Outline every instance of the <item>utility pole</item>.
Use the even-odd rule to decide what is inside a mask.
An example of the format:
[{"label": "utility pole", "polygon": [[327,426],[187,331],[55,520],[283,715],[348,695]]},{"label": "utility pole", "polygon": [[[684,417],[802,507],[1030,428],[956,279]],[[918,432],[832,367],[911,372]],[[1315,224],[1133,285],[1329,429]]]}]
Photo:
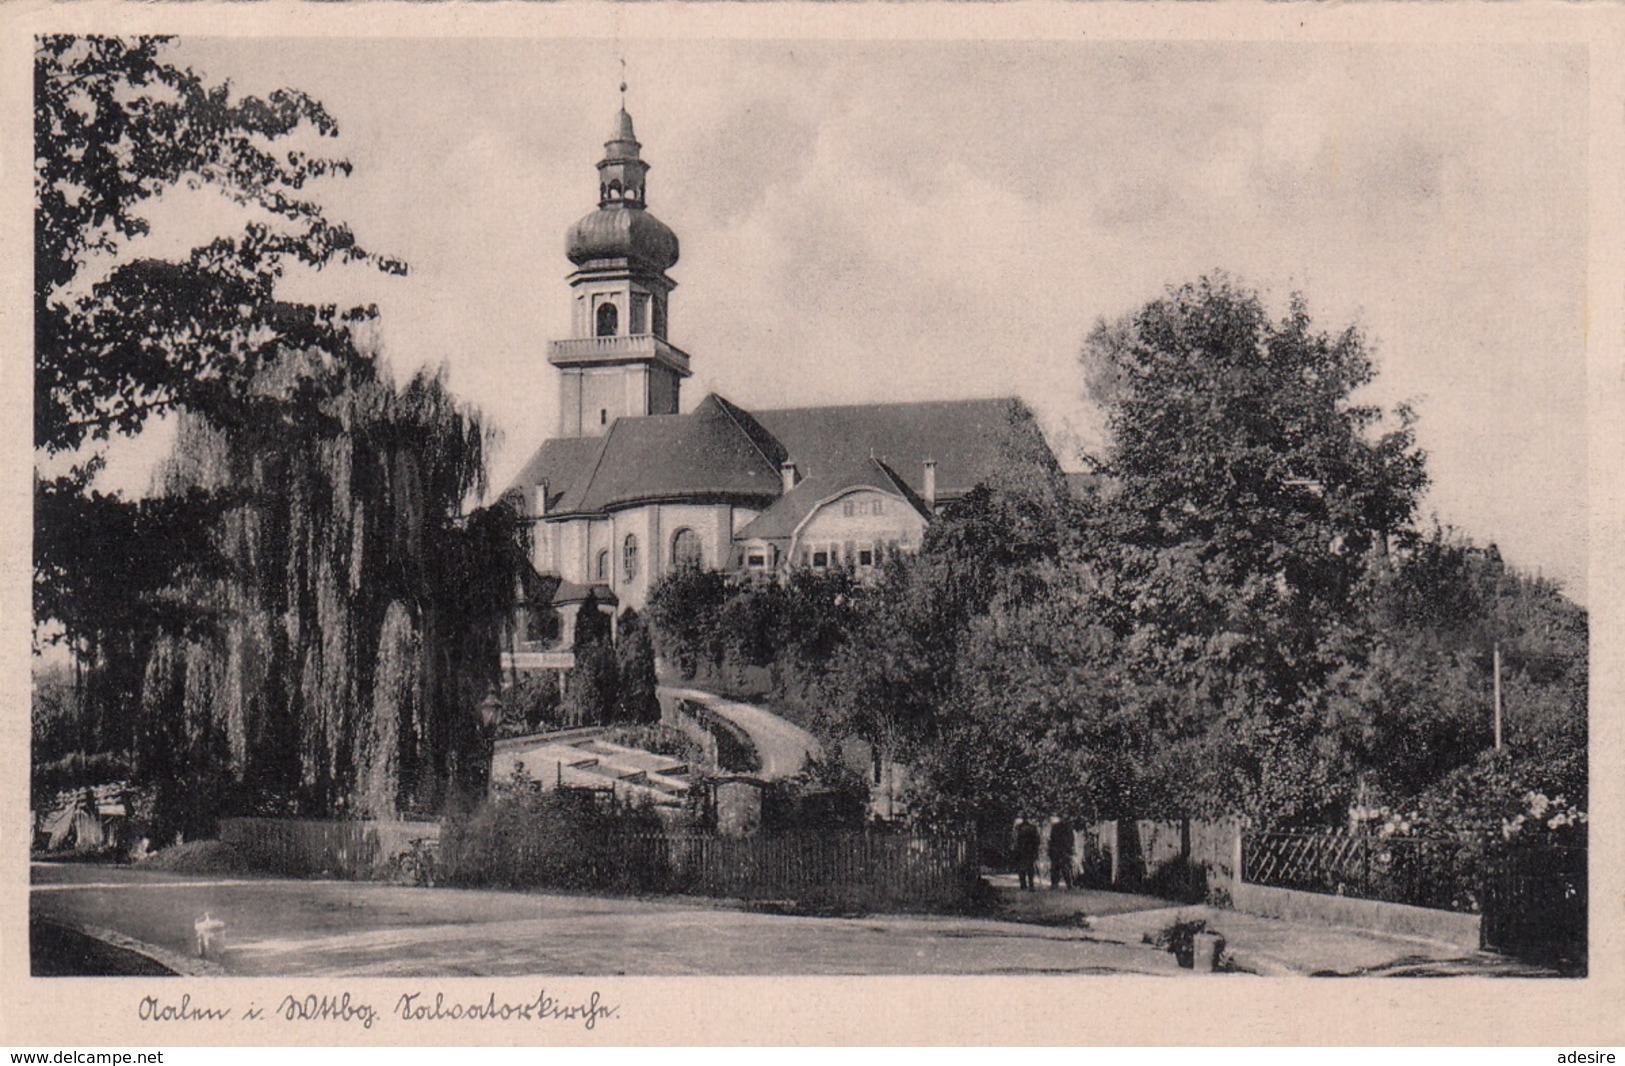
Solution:
[{"label": "utility pole", "polygon": [[1501,658],[1498,640],[1493,646],[1494,694],[1494,747],[1496,751],[1500,751],[1502,747],[1502,703],[1501,680]]}]

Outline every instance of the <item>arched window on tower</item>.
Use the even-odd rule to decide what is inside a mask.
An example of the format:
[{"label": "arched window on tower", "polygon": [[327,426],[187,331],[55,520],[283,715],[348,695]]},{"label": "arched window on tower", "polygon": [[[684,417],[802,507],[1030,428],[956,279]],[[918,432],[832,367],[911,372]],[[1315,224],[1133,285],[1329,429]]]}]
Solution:
[{"label": "arched window on tower", "polygon": [[596,337],[612,337],[617,334],[618,326],[618,308],[613,302],[605,302],[598,307],[596,321]]},{"label": "arched window on tower", "polygon": [[599,550],[596,561],[596,580],[600,582],[608,582],[610,578],[609,568],[610,564],[610,553],[608,549]]},{"label": "arched window on tower", "polygon": [[673,537],[671,553],[671,563],[673,570],[688,568],[700,568],[703,564],[703,555],[699,536],[693,529],[685,527],[678,530]]}]

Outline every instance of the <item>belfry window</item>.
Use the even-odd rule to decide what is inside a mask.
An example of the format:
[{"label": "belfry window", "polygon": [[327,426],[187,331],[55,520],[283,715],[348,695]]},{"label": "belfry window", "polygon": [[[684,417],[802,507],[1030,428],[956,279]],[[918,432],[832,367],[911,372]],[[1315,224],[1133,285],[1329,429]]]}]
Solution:
[{"label": "belfry window", "polygon": [[598,307],[596,315],[596,337],[612,337],[617,334],[618,326],[618,308],[613,302],[605,302]]}]

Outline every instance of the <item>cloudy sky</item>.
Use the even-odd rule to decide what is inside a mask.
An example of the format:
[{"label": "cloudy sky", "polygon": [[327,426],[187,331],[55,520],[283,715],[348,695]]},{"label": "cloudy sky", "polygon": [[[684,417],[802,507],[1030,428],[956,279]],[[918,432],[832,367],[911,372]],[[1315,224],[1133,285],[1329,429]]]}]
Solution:
[{"label": "cloudy sky", "polygon": [[[1220,268],[1265,291],[1278,307],[1300,288],[1323,326],[1363,325],[1381,369],[1373,399],[1415,403],[1435,482],[1428,511],[1586,598],[1585,328],[1587,77],[1585,50],[1558,46],[1366,46],[1263,43],[417,40],[192,40],[176,57],[249,93],[294,85],[321,99],[343,128],[336,147],[356,164],[353,178],[323,184],[318,195],[369,246],[407,259],[413,271],[403,280],[344,270],[294,284],[312,299],[376,301],[382,310],[379,341],[397,371],[444,361],[456,391],[483,409],[503,434],[492,468],[499,487],[555,425],[555,389],[545,344],[569,333],[564,230],[596,203],[596,163],[618,102],[619,57],[628,63],[628,103],[651,168],[649,205],[682,239],[670,337],[694,357],[685,408],[714,390],[748,407],[1020,394],[1038,410],[1066,466],[1096,438],[1076,358],[1094,321],[1127,313],[1171,284]],[[179,202],[163,210],[153,244],[180,246],[211,223],[210,211]]]}]

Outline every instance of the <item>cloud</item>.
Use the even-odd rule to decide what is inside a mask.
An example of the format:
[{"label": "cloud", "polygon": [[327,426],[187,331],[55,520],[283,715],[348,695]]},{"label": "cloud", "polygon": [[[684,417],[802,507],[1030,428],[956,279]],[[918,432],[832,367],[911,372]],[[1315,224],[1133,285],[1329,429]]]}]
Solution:
[{"label": "cloud", "polygon": [[[1223,267],[1280,298],[1301,287],[1325,326],[1361,319],[1379,348],[1381,399],[1422,396],[1422,436],[1433,455],[1436,506],[1480,537],[1518,544],[1549,571],[1583,587],[1586,523],[1559,501],[1585,500],[1583,322],[1586,235],[1586,53],[1567,46],[1424,47],[1229,43],[1012,41],[626,41],[632,110],[652,168],[651,205],[682,239],[672,337],[695,357],[690,402],[710,386],[757,405],[1023,393],[1053,426],[1087,425],[1074,354],[1094,320],[1124,314],[1174,283]],[[553,425],[554,388],[545,343],[569,330],[563,231],[594,204],[594,164],[616,104],[616,41],[218,41],[195,46],[203,69],[259,92],[283,83],[308,88],[339,118],[356,176],[321,190],[367,245],[408,257],[415,269],[407,280],[326,275],[331,300],[353,291],[381,303],[385,343],[398,367],[448,359],[455,387],[509,429],[494,472],[500,481]],[[1503,489],[1522,483],[1550,520]]]}]

